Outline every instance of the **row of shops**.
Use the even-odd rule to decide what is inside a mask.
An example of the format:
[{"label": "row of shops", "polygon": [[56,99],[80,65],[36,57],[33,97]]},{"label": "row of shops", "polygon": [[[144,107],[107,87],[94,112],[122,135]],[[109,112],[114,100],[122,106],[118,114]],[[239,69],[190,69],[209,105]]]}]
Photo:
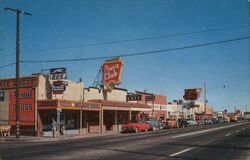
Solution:
[{"label": "row of shops", "polygon": [[[21,77],[19,85],[20,87],[19,93],[20,101],[20,135],[35,135],[33,136],[49,135],[51,130],[51,125],[52,119],[54,119],[65,128],[65,134],[100,133],[107,131],[117,131],[121,130],[121,125],[130,121],[151,117],[155,114],[156,118],[164,120],[167,118],[167,111],[163,109],[152,108],[152,103],[147,103],[140,101],[127,102],[126,97],[128,93],[126,89],[115,89],[110,92],[106,92],[98,88],[84,88],[83,82],[73,82],[67,79],[67,87],[63,93],[53,93],[50,89],[50,85],[51,83],[47,76],[39,74],[26,77]],[[0,121],[1,125],[11,125],[11,133],[15,134],[16,118],[16,111],[15,107],[16,103],[15,83],[15,79],[2,79],[0,82],[0,96],[1,94],[0,103]],[[158,106],[157,102],[154,106]],[[160,99],[163,97],[159,95]]]},{"label": "row of shops", "polygon": [[[60,125],[64,127],[64,134],[102,133],[109,131],[120,131],[122,124],[132,121],[149,118],[154,118],[161,121],[165,121],[178,112],[177,110],[172,112],[172,110],[167,103],[167,98],[166,96],[143,92],[136,91],[132,94],[140,95],[140,100],[128,100],[126,95],[132,95],[125,89],[115,88],[111,91],[108,92],[102,89],[92,87],[84,88],[84,82],[73,82],[69,80],[64,80],[63,84],[66,86],[62,92],[54,91],[51,90],[51,84],[58,85],[59,83],[55,83],[50,80],[48,76],[41,74],[36,74],[28,77],[21,77],[19,85],[20,87],[19,93],[20,101],[20,134],[23,135],[45,136],[51,134],[51,125],[52,119],[55,119]],[[15,79],[0,79],[0,125],[11,125],[11,133],[15,135],[16,117],[16,111],[15,107],[16,103],[15,83]],[[185,116],[183,109],[178,114],[178,116]],[[61,88],[56,85],[56,89]]]}]

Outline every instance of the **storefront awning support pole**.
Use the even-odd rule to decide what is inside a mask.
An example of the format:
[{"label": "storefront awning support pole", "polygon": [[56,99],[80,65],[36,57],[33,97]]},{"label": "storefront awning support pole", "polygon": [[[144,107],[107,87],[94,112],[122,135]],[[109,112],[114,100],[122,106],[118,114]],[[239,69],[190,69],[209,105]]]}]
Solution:
[{"label": "storefront awning support pole", "polygon": [[60,114],[62,111],[62,110],[58,108],[57,111],[57,128],[58,126],[57,131],[58,136],[60,136],[60,131],[61,127],[60,122]]},{"label": "storefront awning support pole", "polygon": [[20,136],[20,113],[19,96],[19,70],[20,58],[19,54],[20,42],[20,14],[22,14],[26,15],[31,16],[31,13],[28,13],[23,11],[19,9],[14,9],[6,7],[5,10],[8,11],[12,11],[16,13],[16,138],[19,138]]},{"label": "storefront awning support pole", "polygon": [[103,131],[103,110],[102,106],[100,106],[99,115],[99,133],[101,133],[102,135]]},{"label": "storefront awning support pole", "polygon": [[132,119],[132,116],[131,109],[129,111],[129,121],[133,120]]},{"label": "storefront awning support pole", "polygon": [[80,110],[80,129],[79,132],[80,130],[80,135],[82,135],[82,110]]},{"label": "storefront awning support pole", "polygon": [[206,90],[207,90],[206,87],[206,82],[204,82],[204,120],[206,117],[206,109],[207,107],[206,108],[207,103]]},{"label": "storefront awning support pole", "polygon": [[117,121],[118,123],[117,118],[117,110],[115,110],[115,131],[116,131],[120,130],[118,128],[118,124]]}]

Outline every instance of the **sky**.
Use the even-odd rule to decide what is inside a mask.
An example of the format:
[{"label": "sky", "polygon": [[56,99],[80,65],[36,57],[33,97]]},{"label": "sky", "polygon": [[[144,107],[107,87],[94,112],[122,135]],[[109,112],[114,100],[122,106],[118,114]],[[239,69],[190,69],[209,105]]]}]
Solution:
[{"label": "sky", "polygon": [[[53,60],[113,56],[178,48],[187,46],[203,44],[245,37],[249,37],[249,4],[246,0],[164,0],[62,0],[0,0],[0,78],[9,78],[15,76],[15,65],[1,68],[1,66],[15,62],[16,17],[14,12],[4,11],[4,7],[17,8],[32,13],[32,16],[21,15],[20,31],[20,53],[22,61],[35,60]],[[208,103],[217,111],[226,110],[233,111],[235,106],[242,111],[250,110],[249,38],[240,40],[206,46],[157,53],[139,56],[123,57],[124,65],[120,88],[126,88],[129,92],[140,91],[145,91],[167,96],[167,102],[177,99],[182,99],[185,88],[202,88],[206,81],[208,91],[207,95]],[[82,79],[86,87],[91,86],[104,60],[99,60],[53,63],[21,63],[21,76],[39,72],[43,69],[58,67],[66,67],[68,72],[68,79],[75,81]],[[127,41],[125,40],[134,40],[128,42],[107,44],[107,42]],[[143,40],[134,39],[140,39],[158,36],[162,37]],[[184,35],[176,35],[182,33],[191,33]],[[208,31],[214,29],[221,29],[216,31]],[[106,44],[92,45],[104,42]],[[200,33],[192,32],[207,31]],[[226,84],[226,88],[221,87]]]}]

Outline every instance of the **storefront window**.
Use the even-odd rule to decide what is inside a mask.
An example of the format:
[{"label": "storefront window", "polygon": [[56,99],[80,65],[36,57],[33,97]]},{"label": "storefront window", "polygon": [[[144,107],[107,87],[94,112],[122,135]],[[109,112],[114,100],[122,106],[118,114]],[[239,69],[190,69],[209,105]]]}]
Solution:
[{"label": "storefront window", "polygon": [[57,115],[56,110],[40,110],[39,113],[42,123],[43,127],[43,131],[50,131],[51,129],[51,124],[53,117],[56,121],[57,117],[56,119]]},{"label": "storefront window", "polygon": [[124,111],[118,111],[117,115],[118,117],[117,118],[118,124],[123,124],[128,122],[128,113],[130,112]]},{"label": "storefront window", "polygon": [[65,119],[64,120],[65,124],[65,128],[66,130],[69,129],[77,129],[78,127],[77,123],[79,119],[79,111],[66,110],[62,110],[64,111],[61,114],[61,120]]},{"label": "storefront window", "polygon": [[[60,123],[64,123],[60,125],[64,125],[66,130],[69,129],[76,129],[80,127],[78,127],[79,121],[79,111],[66,110],[62,110],[61,114],[60,115]],[[56,110],[40,110],[39,113],[43,127],[43,131],[50,131],[51,129],[51,125],[52,119],[56,120],[57,122],[57,114]]]}]

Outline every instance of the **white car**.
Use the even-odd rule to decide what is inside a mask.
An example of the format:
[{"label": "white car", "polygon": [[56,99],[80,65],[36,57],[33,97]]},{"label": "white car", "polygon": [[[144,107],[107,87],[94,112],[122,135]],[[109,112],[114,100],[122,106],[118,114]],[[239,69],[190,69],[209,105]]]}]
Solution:
[{"label": "white car", "polygon": [[192,120],[189,120],[187,121],[189,126],[198,126],[198,123],[196,121]]}]

